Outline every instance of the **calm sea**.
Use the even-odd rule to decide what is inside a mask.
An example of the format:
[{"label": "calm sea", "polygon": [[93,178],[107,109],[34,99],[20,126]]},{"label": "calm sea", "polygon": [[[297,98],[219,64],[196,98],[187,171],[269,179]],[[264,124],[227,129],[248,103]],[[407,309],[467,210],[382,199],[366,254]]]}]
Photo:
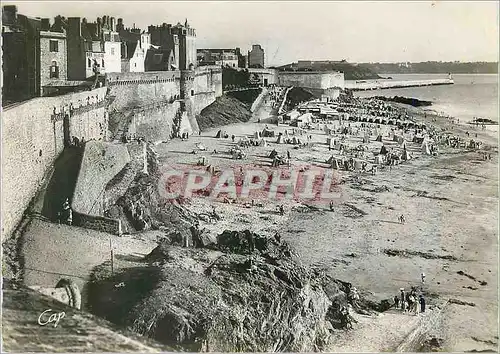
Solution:
[{"label": "calm sea", "polygon": [[[432,101],[433,105],[429,108],[433,110],[453,116],[464,122],[472,120],[475,117],[486,118],[498,121],[499,112],[498,97],[498,74],[452,74],[455,85],[433,86],[404,88],[355,92],[355,95],[361,97],[368,97],[377,95],[389,97],[398,96],[410,97],[425,100]],[[385,77],[390,76],[395,80],[407,80],[447,78],[448,74],[413,74],[407,75],[393,74],[381,75]]]}]

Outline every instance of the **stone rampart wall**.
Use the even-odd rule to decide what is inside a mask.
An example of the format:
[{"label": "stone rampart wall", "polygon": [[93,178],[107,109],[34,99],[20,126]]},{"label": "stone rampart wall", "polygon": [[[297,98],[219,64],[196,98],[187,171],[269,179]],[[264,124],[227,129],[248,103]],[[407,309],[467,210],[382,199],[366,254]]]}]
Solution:
[{"label": "stone rampart wall", "polygon": [[80,169],[72,200],[72,207],[75,212],[90,215],[102,215],[104,211],[104,190],[109,181],[125,167],[125,165],[131,161],[130,155],[126,146],[117,144],[92,141],[85,144],[85,148],[81,163]]},{"label": "stone rampart wall", "polygon": [[53,97],[42,97],[33,99],[2,111],[2,205],[1,209],[2,217],[2,240],[13,231],[20,220],[29,203],[36,193],[48,171],[64,147],[64,131],[67,126],[66,136],[73,135],[90,139],[100,139],[107,130],[107,125],[105,109],[102,103],[106,93],[106,87],[94,90]]}]

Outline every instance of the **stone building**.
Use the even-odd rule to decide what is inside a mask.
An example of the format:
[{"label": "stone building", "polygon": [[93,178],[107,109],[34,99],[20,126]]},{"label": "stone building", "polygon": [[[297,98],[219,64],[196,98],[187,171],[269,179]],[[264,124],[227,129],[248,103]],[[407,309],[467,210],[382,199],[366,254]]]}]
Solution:
[{"label": "stone building", "polygon": [[257,45],[252,45],[252,49],[248,52],[248,67],[251,68],[264,68],[264,51],[260,45],[256,44]]},{"label": "stone building", "polygon": [[41,20],[18,14],[16,6],[3,6],[2,11],[2,67],[3,71],[2,80],[2,100],[3,104],[9,101],[18,101],[34,97],[39,96],[41,92],[40,85],[38,44],[37,41],[38,34],[41,28]]},{"label": "stone building", "polygon": [[121,44],[119,35],[116,31],[116,25],[114,17],[104,16],[101,18],[97,18],[96,22],[90,23],[84,18],[76,17],[71,17],[66,20],[68,51],[68,78],[71,80],[85,80],[93,77],[98,74],[121,72]]},{"label": "stone building", "polygon": [[64,85],[67,80],[67,49],[66,34],[62,32],[40,31],[39,35],[40,51],[40,84],[42,88],[42,95],[52,92],[51,87],[59,87]]},{"label": "stone building", "polygon": [[2,32],[3,70],[2,81],[3,87],[2,94],[4,103],[23,100],[52,93],[59,90],[59,86],[64,86],[67,79],[67,50],[66,35],[61,16],[55,18],[55,22],[51,27],[49,19],[32,18],[17,13],[17,6],[4,6],[2,10]]},{"label": "stone building", "polygon": [[151,40],[151,47],[148,52],[146,58],[146,71],[183,70],[193,70],[197,65],[196,42],[196,32],[194,28],[191,28],[186,19],[184,26],[179,23],[174,26],[165,23],[160,26],[149,26],[148,30]]},{"label": "stone building", "polygon": [[147,52],[151,46],[151,38],[150,34],[140,30],[139,28],[130,28],[124,29],[123,20],[119,17],[116,28],[121,41],[121,62],[122,72],[145,72],[145,63]]},{"label": "stone building", "polygon": [[202,66],[211,65],[215,65],[225,67],[236,68],[245,67],[245,62],[239,47],[234,49],[197,49],[197,57],[198,65]]}]

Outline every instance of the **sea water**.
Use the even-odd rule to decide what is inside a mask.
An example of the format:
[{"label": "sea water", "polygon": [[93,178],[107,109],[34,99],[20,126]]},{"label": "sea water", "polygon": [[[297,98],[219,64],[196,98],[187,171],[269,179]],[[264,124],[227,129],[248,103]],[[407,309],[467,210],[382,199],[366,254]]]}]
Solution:
[{"label": "sea water", "polygon": [[[498,122],[499,118],[498,89],[498,74],[452,74],[455,83],[452,85],[447,85],[401,88],[354,92],[355,96],[360,97],[383,96],[387,97],[400,96],[409,97],[433,102],[432,106],[425,108],[460,119],[460,122],[467,122],[471,121],[475,118],[487,118]],[[395,80],[418,80],[448,78],[448,74],[384,74],[380,76],[386,77],[390,76]]]}]

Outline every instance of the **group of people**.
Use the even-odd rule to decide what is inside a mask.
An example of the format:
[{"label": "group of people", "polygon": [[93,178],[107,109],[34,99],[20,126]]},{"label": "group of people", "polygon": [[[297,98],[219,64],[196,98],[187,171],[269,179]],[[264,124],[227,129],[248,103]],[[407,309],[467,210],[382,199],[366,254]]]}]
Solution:
[{"label": "group of people", "polygon": [[[426,306],[426,302],[422,293],[417,296],[417,291],[416,287],[412,287],[409,292],[405,292],[405,288],[400,288],[400,294],[394,296],[394,305],[396,309],[401,309],[402,312],[407,313],[412,313],[416,314],[425,312]],[[422,276],[425,277],[425,275]]]}]

